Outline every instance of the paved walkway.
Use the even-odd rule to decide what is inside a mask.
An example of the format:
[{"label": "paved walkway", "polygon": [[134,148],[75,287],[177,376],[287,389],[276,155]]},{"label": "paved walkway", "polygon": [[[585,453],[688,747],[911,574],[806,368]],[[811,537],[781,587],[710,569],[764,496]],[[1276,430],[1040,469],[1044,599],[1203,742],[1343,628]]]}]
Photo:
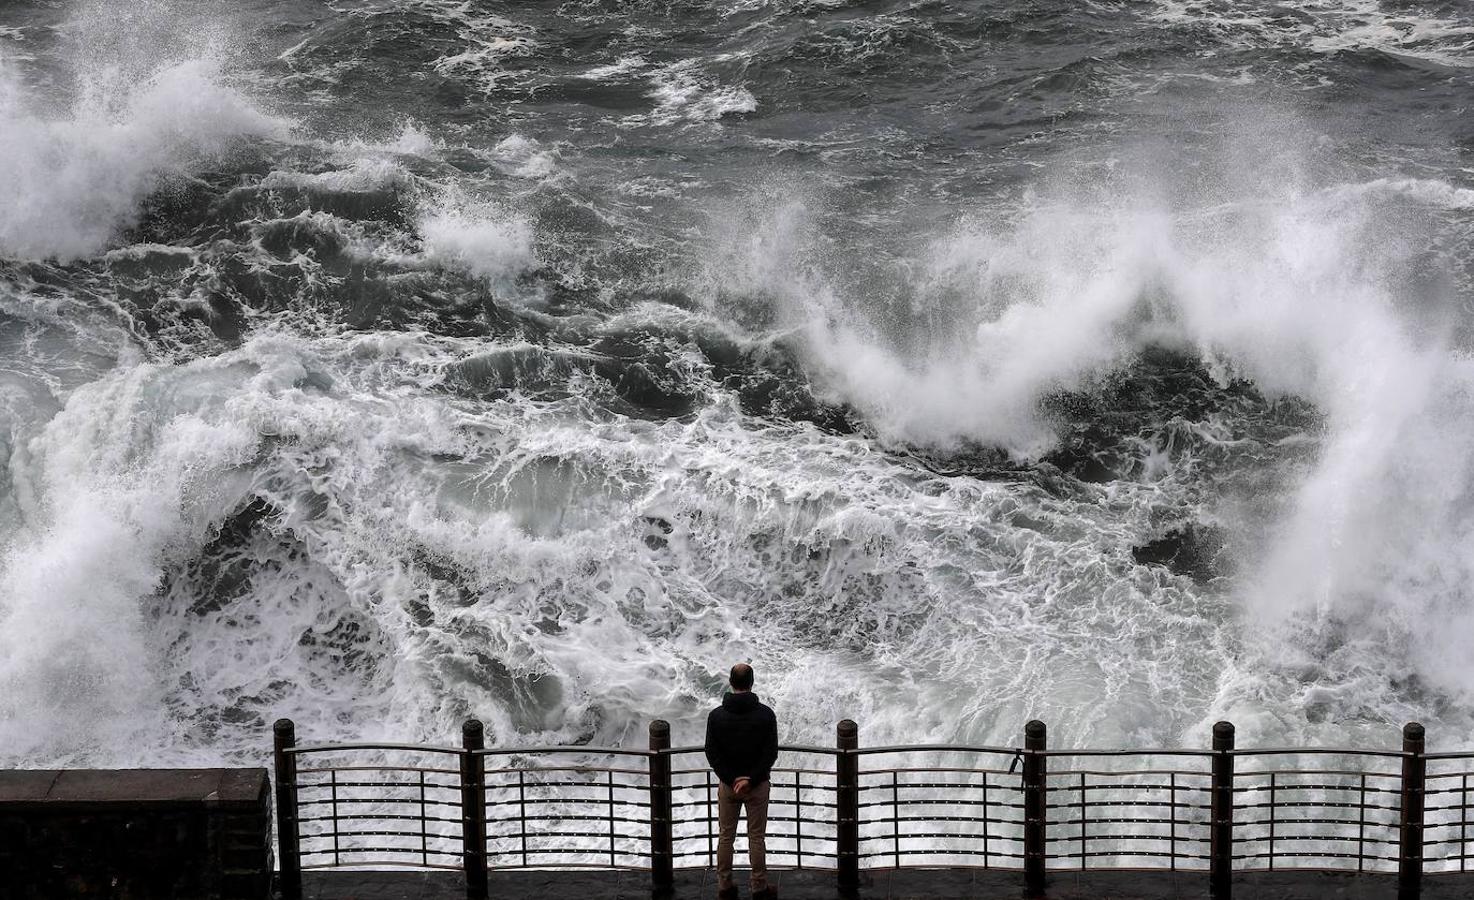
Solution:
[{"label": "paved walkway", "polygon": [[[1015,871],[979,871],[960,869],[908,869],[865,873],[860,900],[987,900],[993,898],[1023,899],[1022,875]],[[650,900],[649,875],[638,872],[558,870],[490,873],[490,900]],[[457,900],[464,897],[464,883],[460,872],[335,872],[304,874],[305,900]],[[1207,900],[1208,892],[1204,873],[1138,872],[1052,873],[1045,900]],[[1232,900],[1397,900],[1396,880],[1393,876],[1302,872],[1263,872],[1235,876]],[[837,900],[833,873],[789,870],[772,872],[781,900]],[[1422,893],[1424,900],[1463,900],[1474,897],[1474,875],[1426,876]],[[677,871],[675,900],[715,900],[715,876],[712,870]],[[743,884],[742,900],[751,898]]]}]

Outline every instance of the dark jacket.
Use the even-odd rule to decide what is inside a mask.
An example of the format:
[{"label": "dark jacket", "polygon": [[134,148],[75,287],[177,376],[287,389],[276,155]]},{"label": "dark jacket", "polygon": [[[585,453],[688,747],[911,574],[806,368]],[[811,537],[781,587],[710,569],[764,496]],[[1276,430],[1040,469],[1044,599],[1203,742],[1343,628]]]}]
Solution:
[{"label": "dark jacket", "polygon": [[759,702],[758,696],[750,692],[725,694],[721,705],[709,713],[704,748],[708,761],[720,780],[730,787],[737,778],[747,776],[755,787],[768,781],[771,769],[777,758],[778,747],[776,718],[771,708]]}]

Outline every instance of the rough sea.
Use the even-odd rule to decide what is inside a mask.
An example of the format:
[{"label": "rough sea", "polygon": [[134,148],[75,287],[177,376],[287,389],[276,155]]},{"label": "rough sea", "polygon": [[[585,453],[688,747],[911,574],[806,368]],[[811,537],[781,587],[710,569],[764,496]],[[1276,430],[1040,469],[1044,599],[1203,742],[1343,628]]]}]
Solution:
[{"label": "rough sea", "polygon": [[0,756],[3,765],[193,764],[264,759],[272,719],[292,716],[303,738],[450,742],[464,716],[482,717],[491,743],[640,744],[650,718],[670,718],[678,744],[694,741],[733,661],[750,660],[789,742],[828,743],[840,717],[859,721],[862,741],[1017,744],[1026,719],[1043,718],[1056,746],[1204,746],[1213,720],[1234,720],[1241,743],[1396,745],[1401,722],[1423,720],[1433,750],[1474,746],[1474,5],[1462,0],[521,0],[9,1],[0,7]]}]

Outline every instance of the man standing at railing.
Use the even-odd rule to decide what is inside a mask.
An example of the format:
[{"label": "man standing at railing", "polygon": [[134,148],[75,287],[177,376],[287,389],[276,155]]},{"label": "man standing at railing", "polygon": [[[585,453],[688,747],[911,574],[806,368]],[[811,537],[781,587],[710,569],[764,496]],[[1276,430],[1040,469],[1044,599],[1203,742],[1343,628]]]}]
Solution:
[{"label": "man standing at railing", "polygon": [[735,900],[738,895],[732,873],[737,824],[742,808],[746,809],[753,900],[776,900],[776,891],[767,884],[765,861],[765,834],[768,812],[770,771],[777,758],[778,739],[775,713],[752,692],[754,672],[751,666],[739,662],[730,671],[731,692],[724,695],[722,704],[709,714],[704,748],[708,761],[720,781],[718,800],[720,830],[717,852],[718,900]]}]

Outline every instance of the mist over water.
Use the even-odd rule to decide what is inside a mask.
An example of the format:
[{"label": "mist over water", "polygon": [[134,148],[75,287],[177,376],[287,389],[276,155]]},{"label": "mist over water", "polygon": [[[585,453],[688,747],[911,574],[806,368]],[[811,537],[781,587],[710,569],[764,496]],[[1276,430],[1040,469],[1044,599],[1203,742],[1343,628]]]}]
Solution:
[{"label": "mist over water", "polygon": [[1392,743],[1402,721],[1423,720],[1436,748],[1474,744],[1474,679],[1462,649],[1474,638],[1473,118],[1474,18],[1459,4],[1353,0],[977,4],[802,2],[260,2],[243,5],[10,3],[0,15],[0,760],[8,765],[183,763],[262,758],[278,715],[313,737],[442,741],[465,715],[483,718],[494,743],[638,742],[650,717],[671,719],[678,743],[694,740],[733,660],[749,659],[791,742],[827,742],[839,717],[858,719],[865,742],[936,740],[1013,745],[1026,718],[1043,717],[1060,745],[1199,745],[1216,718],[1235,720],[1246,742]]}]

